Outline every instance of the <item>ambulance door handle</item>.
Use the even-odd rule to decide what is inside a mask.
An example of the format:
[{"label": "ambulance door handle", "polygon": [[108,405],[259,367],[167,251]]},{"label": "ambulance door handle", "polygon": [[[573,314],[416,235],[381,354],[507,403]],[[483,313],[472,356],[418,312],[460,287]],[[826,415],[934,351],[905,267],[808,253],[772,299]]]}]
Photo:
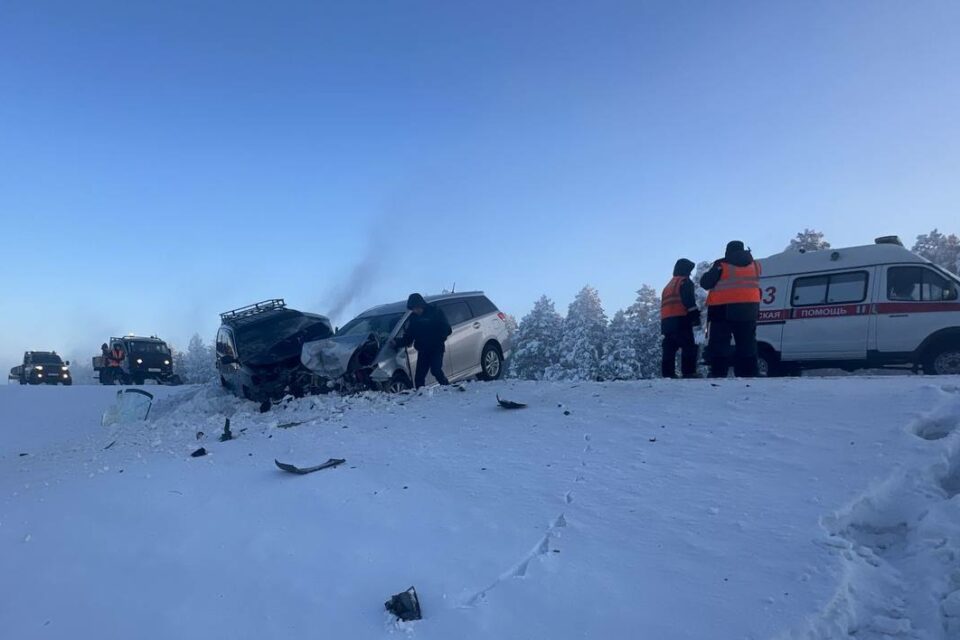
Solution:
[{"label": "ambulance door handle", "polygon": [[909,317],[909,314],[904,313],[902,314],[892,314],[887,317],[893,318]]}]

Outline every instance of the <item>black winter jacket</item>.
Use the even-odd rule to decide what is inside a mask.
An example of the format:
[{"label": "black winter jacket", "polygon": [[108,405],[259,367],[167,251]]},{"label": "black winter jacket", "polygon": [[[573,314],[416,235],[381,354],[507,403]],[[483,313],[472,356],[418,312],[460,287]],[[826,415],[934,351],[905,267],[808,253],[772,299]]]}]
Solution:
[{"label": "black winter jacket", "polygon": [[[724,305],[712,305],[708,307],[708,321],[756,322],[759,315],[759,304],[753,303],[735,303]],[[702,275],[699,286],[708,291],[714,288],[720,280],[724,265],[732,265],[738,267],[750,266],[754,261],[750,252],[746,250],[729,253],[722,259],[715,261],[712,268]]]},{"label": "black winter jacket", "polygon": [[452,329],[443,312],[433,305],[427,304],[421,315],[411,314],[410,320],[402,338],[398,340],[398,345],[402,347],[408,347],[412,345],[421,353],[433,353],[444,350],[446,338],[452,333]]}]

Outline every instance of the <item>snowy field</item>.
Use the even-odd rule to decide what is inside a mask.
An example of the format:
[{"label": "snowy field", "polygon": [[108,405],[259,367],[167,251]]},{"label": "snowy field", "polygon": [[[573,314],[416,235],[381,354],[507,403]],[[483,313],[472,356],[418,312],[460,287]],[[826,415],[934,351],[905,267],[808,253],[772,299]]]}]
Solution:
[{"label": "snowy field", "polygon": [[[0,387],[0,638],[70,638],[295,638],[560,639],[960,638],[960,389],[960,379],[901,377],[737,381],[666,381],[594,384],[477,383],[411,397],[304,398],[264,414],[212,387],[150,388],[158,394],[149,422],[103,428],[99,418],[116,389]],[[394,623],[383,609],[384,600],[413,584],[421,594],[423,621]],[[302,477],[278,471],[274,458],[304,466],[344,457],[347,464]],[[512,412],[498,408],[495,394],[531,405]],[[217,437],[227,416],[237,439],[220,443]],[[189,457],[201,445],[207,457]]]}]

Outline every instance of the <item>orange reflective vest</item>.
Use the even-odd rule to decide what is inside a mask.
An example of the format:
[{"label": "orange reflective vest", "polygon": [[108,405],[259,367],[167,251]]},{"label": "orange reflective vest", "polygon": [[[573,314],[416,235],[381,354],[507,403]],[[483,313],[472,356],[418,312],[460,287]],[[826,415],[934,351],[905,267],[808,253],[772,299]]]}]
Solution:
[{"label": "orange reflective vest", "polygon": [[113,349],[108,358],[108,365],[112,367],[120,367],[125,357],[125,353],[120,349]]},{"label": "orange reflective vest", "polygon": [[684,276],[674,276],[663,289],[661,301],[661,319],[673,317],[683,317],[687,315],[688,311],[682,301],[680,290],[681,286],[687,278]]},{"label": "orange reflective vest", "polygon": [[755,261],[751,264],[743,267],[739,267],[727,263],[723,263],[721,276],[714,288],[709,291],[707,299],[708,306],[745,303],[759,304],[761,300],[760,285],[761,266],[759,262]]}]

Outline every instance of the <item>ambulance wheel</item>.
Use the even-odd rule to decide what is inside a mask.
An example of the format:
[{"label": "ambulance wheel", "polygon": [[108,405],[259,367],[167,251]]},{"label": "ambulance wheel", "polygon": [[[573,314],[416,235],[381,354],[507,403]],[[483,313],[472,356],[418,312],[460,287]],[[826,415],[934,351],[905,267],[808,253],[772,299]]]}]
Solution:
[{"label": "ambulance wheel", "polygon": [[960,375],[960,344],[954,343],[952,344],[945,344],[934,347],[926,357],[923,366],[924,373],[931,375]]},{"label": "ambulance wheel", "polygon": [[759,377],[779,377],[783,376],[781,363],[775,352],[771,349],[760,349],[758,356],[758,368],[757,372]]}]

